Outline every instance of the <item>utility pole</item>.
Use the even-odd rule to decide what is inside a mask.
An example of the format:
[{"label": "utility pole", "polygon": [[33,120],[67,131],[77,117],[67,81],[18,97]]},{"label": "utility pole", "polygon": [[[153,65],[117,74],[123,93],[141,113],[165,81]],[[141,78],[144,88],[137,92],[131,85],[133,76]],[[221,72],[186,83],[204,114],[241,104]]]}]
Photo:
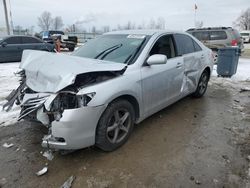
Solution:
[{"label": "utility pole", "polygon": [[5,13],[5,19],[7,31],[7,34],[10,35],[10,29],[9,25],[8,14],[7,9],[6,0],[3,0],[4,9]]}]

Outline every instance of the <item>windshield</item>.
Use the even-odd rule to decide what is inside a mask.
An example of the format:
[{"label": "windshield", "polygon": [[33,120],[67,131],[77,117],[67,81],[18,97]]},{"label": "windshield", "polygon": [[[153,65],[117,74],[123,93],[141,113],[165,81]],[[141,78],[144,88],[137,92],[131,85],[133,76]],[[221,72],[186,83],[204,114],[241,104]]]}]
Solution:
[{"label": "windshield", "polygon": [[241,36],[250,36],[250,33],[241,33]]},{"label": "windshield", "polygon": [[86,43],[80,48],[76,51],[71,54],[75,56],[90,58],[95,59],[101,59],[109,61],[111,61],[119,63],[125,63],[129,64],[130,62],[134,60],[142,46],[145,42],[148,36],[144,35],[103,35],[95,39],[90,40]]}]

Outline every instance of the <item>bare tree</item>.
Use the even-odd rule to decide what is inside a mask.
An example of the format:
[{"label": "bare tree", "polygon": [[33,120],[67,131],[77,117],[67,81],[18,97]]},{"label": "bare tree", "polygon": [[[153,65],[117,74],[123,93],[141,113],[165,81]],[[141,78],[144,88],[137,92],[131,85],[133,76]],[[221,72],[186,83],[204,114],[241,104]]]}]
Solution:
[{"label": "bare tree", "polygon": [[249,7],[246,11],[242,12],[240,16],[238,17],[234,23],[234,25],[240,28],[241,29],[246,30],[250,30],[250,9]]},{"label": "bare tree", "polygon": [[96,33],[96,27],[94,26],[92,26],[91,31],[92,33]]},{"label": "bare tree", "polygon": [[148,26],[148,29],[155,29],[156,28],[156,24],[154,19],[151,19]]},{"label": "bare tree", "polygon": [[42,16],[38,17],[38,26],[43,30],[48,30],[52,27],[53,21],[53,19],[50,12],[46,11],[45,11],[40,15]]},{"label": "bare tree", "polygon": [[157,22],[155,26],[156,29],[165,29],[165,19],[163,17],[159,17],[157,20]]},{"label": "bare tree", "polygon": [[56,16],[53,20],[53,26],[55,27],[52,27],[56,30],[58,30],[62,28],[64,24],[63,23],[62,17],[60,16]]},{"label": "bare tree", "polygon": [[105,33],[110,31],[110,26],[106,25],[107,26],[103,26],[103,32]]},{"label": "bare tree", "polygon": [[136,28],[135,24],[130,21],[128,21],[126,25],[123,27],[125,30],[129,30],[134,29]]}]

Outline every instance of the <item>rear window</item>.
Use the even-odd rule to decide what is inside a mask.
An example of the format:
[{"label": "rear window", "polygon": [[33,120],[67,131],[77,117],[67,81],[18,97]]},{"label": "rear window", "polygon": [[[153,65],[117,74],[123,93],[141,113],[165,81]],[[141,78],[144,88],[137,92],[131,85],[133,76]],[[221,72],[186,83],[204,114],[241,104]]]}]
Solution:
[{"label": "rear window", "polygon": [[64,35],[64,32],[60,31],[49,31],[49,35],[51,36],[52,35]]},{"label": "rear window", "polygon": [[[241,36],[250,36],[250,33],[241,33]],[[1,40],[1,39],[0,38],[0,40]]]},{"label": "rear window", "polygon": [[182,34],[175,34],[174,37],[176,42],[178,53],[178,55],[181,55],[191,53],[196,51],[194,46],[194,42],[192,38],[186,35]]},{"label": "rear window", "polygon": [[208,40],[209,40],[209,33],[206,31],[198,31],[190,33],[199,40],[201,41]]},{"label": "rear window", "polygon": [[227,35],[225,31],[210,31],[210,40],[223,40],[227,39]]},{"label": "rear window", "polygon": [[193,41],[195,51],[201,51],[202,49],[198,43],[197,45],[197,42],[192,39]]}]

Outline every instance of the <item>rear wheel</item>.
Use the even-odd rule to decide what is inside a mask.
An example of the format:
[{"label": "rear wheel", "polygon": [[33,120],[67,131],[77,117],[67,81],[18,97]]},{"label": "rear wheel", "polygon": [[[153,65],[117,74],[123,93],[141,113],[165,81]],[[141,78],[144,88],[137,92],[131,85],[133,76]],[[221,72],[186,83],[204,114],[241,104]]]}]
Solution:
[{"label": "rear wheel", "polygon": [[209,75],[208,71],[205,70],[202,74],[199,80],[198,85],[196,90],[193,94],[194,97],[198,98],[202,97],[205,93],[206,92],[209,79]]},{"label": "rear wheel", "polygon": [[107,107],[107,108],[101,117],[98,124],[96,132],[96,146],[105,151],[112,151],[116,149],[125,143],[130,135],[133,129],[135,118],[135,113],[132,104],[125,100],[118,100],[113,102]]}]

